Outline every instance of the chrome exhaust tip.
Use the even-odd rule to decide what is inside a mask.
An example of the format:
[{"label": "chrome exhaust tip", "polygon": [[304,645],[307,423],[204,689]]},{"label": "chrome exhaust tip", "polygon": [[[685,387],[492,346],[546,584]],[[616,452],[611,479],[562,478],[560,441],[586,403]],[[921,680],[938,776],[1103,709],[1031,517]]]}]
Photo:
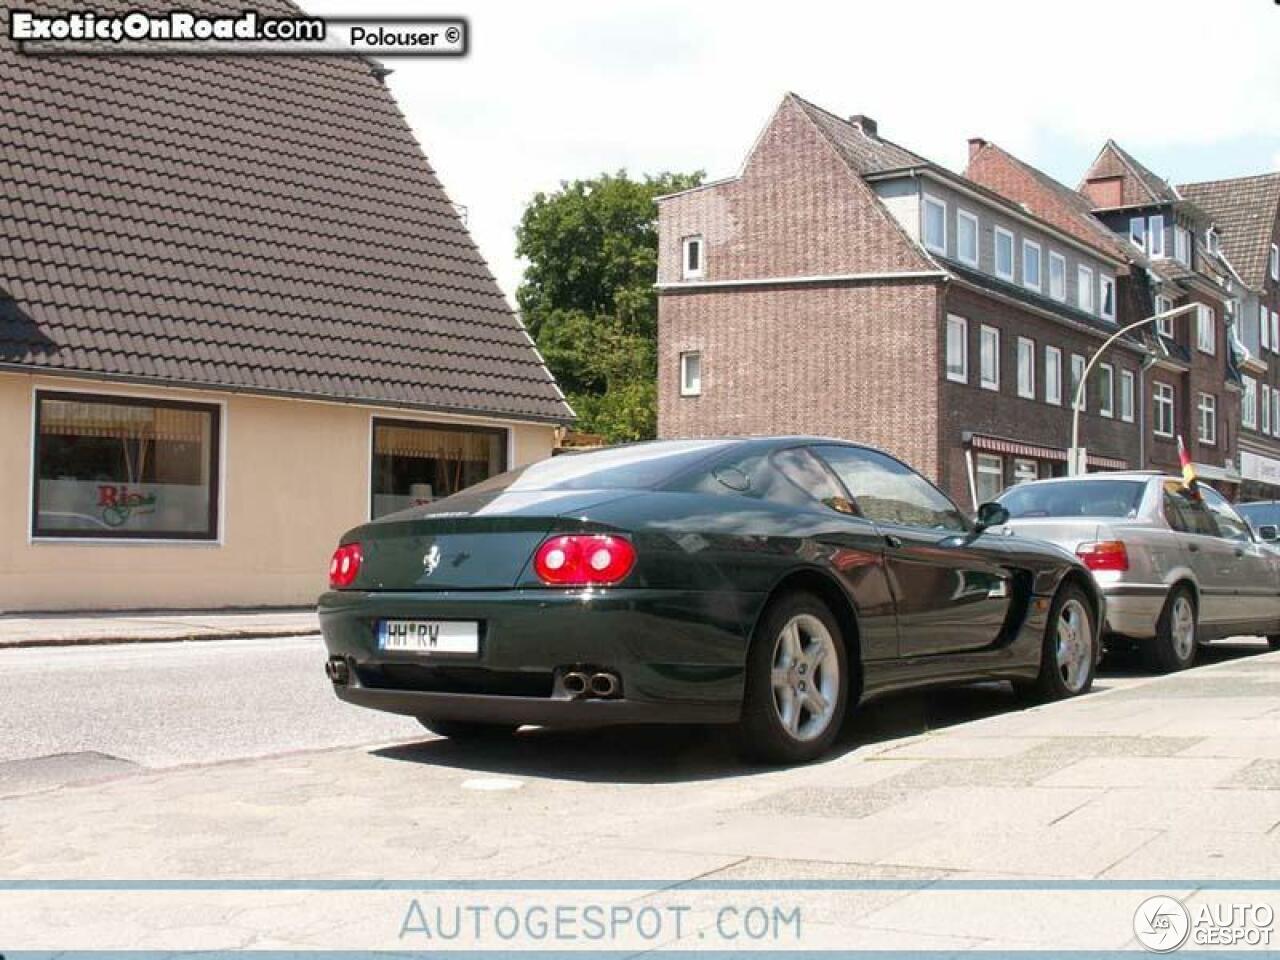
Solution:
[{"label": "chrome exhaust tip", "polygon": [[593,694],[600,697],[610,697],[617,693],[619,686],[618,678],[614,674],[605,672],[599,672],[592,675],[590,679],[590,689]]},{"label": "chrome exhaust tip", "polygon": [[340,685],[345,685],[349,682],[350,676],[349,667],[345,659],[339,657],[335,657],[326,661],[325,668],[326,675],[333,684]]},{"label": "chrome exhaust tip", "polygon": [[564,675],[562,685],[565,692],[575,698],[586,694],[590,685],[590,679],[587,674],[579,671],[572,671]]}]

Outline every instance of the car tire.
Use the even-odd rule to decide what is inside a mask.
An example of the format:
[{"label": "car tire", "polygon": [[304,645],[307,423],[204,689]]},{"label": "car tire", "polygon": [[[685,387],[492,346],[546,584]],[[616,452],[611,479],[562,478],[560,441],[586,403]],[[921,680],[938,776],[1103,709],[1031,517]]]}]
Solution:
[{"label": "car tire", "polygon": [[1270,650],[1280,650],[1280,635],[1268,635],[1267,640],[1268,646]]},{"label": "car tire", "polygon": [[780,765],[806,763],[825,754],[840,732],[849,701],[850,679],[849,660],[841,628],[828,606],[813,594],[794,592],[772,603],[760,620],[748,652],[743,706],[737,733],[740,755],[753,762]]},{"label": "car tire", "polygon": [[1178,585],[1171,590],[1157,622],[1155,637],[1148,640],[1144,647],[1145,660],[1148,668],[1155,672],[1166,673],[1184,670],[1194,663],[1198,647],[1196,640],[1197,630],[1197,609],[1192,591],[1185,585]]},{"label": "car tire", "polygon": [[430,732],[449,739],[466,740],[497,739],[513,735],[519,726],[510,724],[488,723],[418,717],[419,723]]},{"label": "car tire", "polygon": [[1051,605],[1041,649],[1040,669],[1035,681],[1015,683],[1015,690],[1026,699],[1035,702],[1049,702],[1081,695],[1091,689],[1099,656],[1099,631],[1096,625],[1096,608],[1086,592],[1078,583],[1068,582],[1060,587]]}]

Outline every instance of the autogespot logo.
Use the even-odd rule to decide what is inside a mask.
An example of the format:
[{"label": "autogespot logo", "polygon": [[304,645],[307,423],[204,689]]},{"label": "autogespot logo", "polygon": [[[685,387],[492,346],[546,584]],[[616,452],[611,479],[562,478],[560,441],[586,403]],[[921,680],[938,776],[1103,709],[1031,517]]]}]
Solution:
[{"label": "autogespot logo", "polygon": [[1138,907],[1134,915],[1133,926],[1135,935],[1144,948],[1155,953],[1169,953],[1181,947],[1187,941],[1191,927],[1191,918],[1185,906],[1175,898],[1164,895],[1157,895],[1144,900]]}]

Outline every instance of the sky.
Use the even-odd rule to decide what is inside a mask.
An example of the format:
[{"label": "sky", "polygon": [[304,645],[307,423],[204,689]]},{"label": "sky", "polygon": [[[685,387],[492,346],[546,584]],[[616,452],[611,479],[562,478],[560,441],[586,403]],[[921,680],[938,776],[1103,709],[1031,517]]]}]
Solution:
[{"label": "sky", "polygon": [[[439,8],[405,0],[378,0],[378,15],[465,15],[471,23],[471,54],[463,60],[388,59],[390,88],[453,201],[466,206],[472,234],[507,295],[513,299],[523,268],[515,254],[515,227],[528,200],[562,182],[625,169],[632,174],[703,170],[712,179],[734,173],[785,92],[793,91],[840,115],[864,113],[877,119],[881,135],[956,170],[963,170],[969,137],[983,136],[1074,187],[1106,138],[1113,137],[1156,173],[1176,183],[1280,170],[1280,3],[1266,0],[1080,0],[1070,5],[1024,2],[813,2],[759,3],[574,0],[451,0]],[[323,15],[367,13],[351,0],[300,0],[308,12]]]}]

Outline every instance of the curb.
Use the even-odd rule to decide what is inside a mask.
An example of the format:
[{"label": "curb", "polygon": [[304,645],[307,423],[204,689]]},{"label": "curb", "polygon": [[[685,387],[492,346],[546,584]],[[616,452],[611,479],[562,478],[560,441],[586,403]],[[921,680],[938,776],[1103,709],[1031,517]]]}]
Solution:
[{"label": "curb", "polygon": [[156,643],[198,643],[240,639],[277,639],[312,636],[318,634],[318,626],[315,630],[281,629],[200,630],[157,635],[55,636],[12,641],[0,639],[0,652],[19,649],[80,646],[125,645]]}]

